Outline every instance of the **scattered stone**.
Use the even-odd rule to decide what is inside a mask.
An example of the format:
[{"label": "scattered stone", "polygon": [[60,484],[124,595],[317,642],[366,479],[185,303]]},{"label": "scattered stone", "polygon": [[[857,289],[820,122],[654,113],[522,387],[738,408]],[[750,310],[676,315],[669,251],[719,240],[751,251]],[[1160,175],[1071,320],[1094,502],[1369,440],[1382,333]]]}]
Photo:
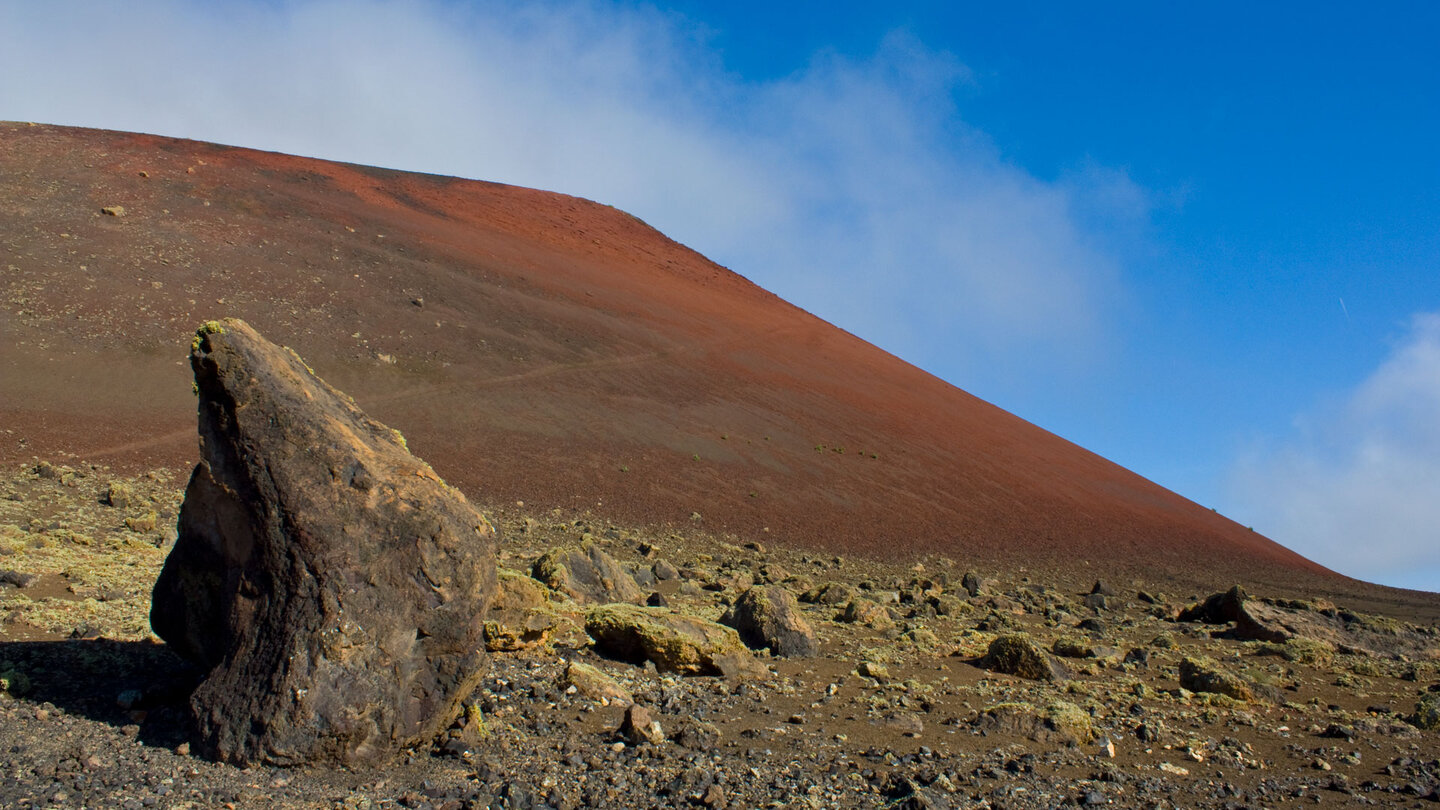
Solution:
[{"label": "scattered stone", "polygon": [[856,623],[878,630],[887,630],[895,627],[895,621],[887,608],[869,599],[863,598],[857,598],[848,603],[838,618],[842,622],[855,624]]},{"label": "scattered stone", "polygon": [[116,205],[110,206],[102,207],[101,212],[106,215],[119,218],[125,216],[126,210],[123,206]]},{"label": "scattered stone", "polygon": [[720,618],[720,623],[735,628],[744,642],[754,649],[769,648],[774,654],[786,657],[810,657],[818,654],[819,646],[815,631],[803,617],[794,597],[781,586],[755,586],[745,591]]},{"label": "scattered stone", "polygon": [[1063,701],[1055,701],[1042,708],[1023,702],[1006,702],[984,709],[975,720],[975,727],[982,732],[1021,735],[1042,743],[1059,742],[1070,745],[1080,745],[1092,742],[1096,736],[1089,715],[1074,705]]},{"label": "scattered stone", "polygon": [[582,604],[601,604],[621,602],[639,605],[645,601],[646,594],[623,567],[594,542],[585,542],[577,549],[553,548],[535,562],[531,574],[536,580]]},{"label": "scattered stone", "polygon": [[962,587],[969,596],[973,598],[979,596],[986,588],[986,584],[975,572],[971,571],[965,573],[962,578]]},{"label": "scattered stone", "polygon": [[857,597],[855,588],[845,583],[831,582],[825,582],[810,589],[800,596],[799,601],[812,604],[833,605],[840,605],[851,601]]},{"label": "scattered stone", "polygon": [[124,525],[133,532],[140,533],[144,533],[154,531],[157,525],[159,518],[157,513],[153,510],[144,514],[125,518]]},{"label": "scattered stone", "polygon": [[735,630],[715,622],[674,613],[667,609],[615,603],[592,608],[586,615],[585,630],[594,638],[599,651],[633,662],[652,661],[659,670],[693,674],[726,674],[721,665],[735,668],[739,660],[752,658]]},{"label": "scattered stone", "polygon": [[678,745],[690,750],[703,752],[713,750],[719,743],[721,733],[717,727],[709,723],[689,718],[681,718],[678,729],[672,738]]},{"label": "scattered stone", "polygon": [[578,693],[593,700],[602,701],[617,701],[625,703],[634,703],[634,699],[630,691],[621,686],[616,680],[594,666],[573,660],[567,666],[561,681],[562,687],[574,687]]},{"label": "scattered stone", "polygon": [[617,736],[630,744],[650,743],[656,745],[660,745],[666,740],[660,723],[652,717],[651,713],[646,707],[636,704],[632,704],[627,708],[621,725],[617,731]]},{"label": "scattered stone", "polygon": [[891,676],[887,667],[880,663],[872,661],[863,661],[857,666],[857,671],[861,676],[872,678],[878,681],[886,681],[890,680]]},{"label": "scattered stone", "polygon": [[486,621],[483,626],[483,634],[486,650],[490,652],[515,652],[545,646],[550,642],[551,633],[556,627],[555,618],[536,611],[532,611],[527,613],[516,622]]},{"label": "scattered stone", "polygon": [[1248,609],[1246,603],[1248,597],[1242,586],[1236,585],[1226,592],[1214,594],[1201,603],[1192,606],[1182,611],[1177,618],[1182,622],[1202,622],[1206,624],[1221,624],[1234,623],[1234,628],[1228,631],[1228,636],[1236,639],[1281,642],[1288,640],[1293,634],[1276,624],[1263,622]]},{"label": "scattered stone", "polygon": [[1411,724],[1422,730],[1440,730],[1440,692],[1429,691],[1420,698],[1416,705],[1415,712],[1411,719]]},{"label": "scattered stone", "polygon": [[190,478],[179,520],[179,537],[153,590],[151,626],[173,649],[210,670],[188,703],[195,734],[207,754],[240,765],[322,763],[353,765],[384,761],[402,748],[429,743],[451,724],[484,672],[483,620],[496,588],[494,532],[483,516],[405,447],[403,436],[368,417],[345,395],[318,379],[295,353],[269,343],[241,320],[208,323],[196,334],[190,357],[198,391],[202,460]]},{"label": "scattered stone", "polygon": [[115,508],[127,508],[136,502],[136,497],[132,489],[127,485],[121,482],[114,482],[109,485],[102,499],[102,503]]},{"label": "scattered stone", "polygon": [[1069,674],[1065,667],[1042,650],[1027,636],[1019,633],[996,638],[990,645],[986,654],[976,662],[978,666],[988,670],[1032,680],[1061,681],[1068,679]]},{"label": "scattered stone", "polygon": [[1103,580],[1097,580],[1092,587],[1090,594],[1094,595],[1111,596],[1115,596],[1116,592],[1109,587]]},{"label": "scattered stone", "polygon": [[39,576],[35,574],[10,570],[0,570],[0,586],[11,586],[21,589],[28,588],[38,580]]},{"label": "scattered stone", "polygon": [[1181,662],[1179,668],[1179,678],[1180,686],[1193,692],[1202,692],[1220,694],[1242,701],[1254,701],[1255,693],[1251,686],[1240,677],[1223,669],[1213,660],[1202,657],[1185,657]]},{"label": "scattered stone", "polygon": [[652,567],[652,572],[658,581],[672,581],[680,578],[679,571],[669,562],[662,559],[655,562]]},{"label": "scattered stone", "polygon": [[920,717],[912,713],[903,712],[889,714],[882,718],[881,722],[884,726],[895,730],[908,737],[918,737],[922,735],[924,730],[924,723]]}]

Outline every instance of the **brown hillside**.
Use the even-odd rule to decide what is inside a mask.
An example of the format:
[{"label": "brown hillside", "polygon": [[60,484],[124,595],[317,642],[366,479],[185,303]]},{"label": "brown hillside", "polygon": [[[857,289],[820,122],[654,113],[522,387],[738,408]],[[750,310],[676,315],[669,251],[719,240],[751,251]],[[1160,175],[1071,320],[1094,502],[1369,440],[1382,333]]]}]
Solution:
[{"label": "brown hillside", "polygon": [[324,377],[409,438],[412,449],[477,501],[590,511],[627,523],[691,525],[693,512],[706,530],[839,552],[902,558],[937,552],[973,566],[1067,567],[1078,578],[1126,574],[1219,586],[1236,580],[1277,589],[1351,593],[1382,601],[1422,599],[1349,581],[1218,515],[943,382],[773,296],[616,209],[573,197],[509,186],[377,169],[158,137],[5,123],[0,133],[0,463],[66,455],[123,467],[192,464],[196,458],[194,403],[183,358],[189,335],[202,320],[235,315],[298,352]]}]

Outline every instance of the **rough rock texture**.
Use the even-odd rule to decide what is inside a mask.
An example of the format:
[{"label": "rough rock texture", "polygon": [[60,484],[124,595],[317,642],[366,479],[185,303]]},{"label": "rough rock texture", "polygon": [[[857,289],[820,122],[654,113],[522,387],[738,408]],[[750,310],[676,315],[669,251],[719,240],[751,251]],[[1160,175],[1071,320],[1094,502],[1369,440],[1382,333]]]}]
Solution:
[{"label": "rough rock texture", "polygon": [[593,608],[587,613],[585,629],[594,639],[599,650],[626,660],[653,662],[659,670],[695,674],[730,674],[736,667],[741,668],[750,655],[735,630],[717,623],[673,613],[665,609],[614,603]]},{"label": "rough rock texture", "polygon": [[626,703],[635,703],[631,692],[620,685],[616,680],[595,667],[579,661],[571,661],[567,666],[560,683],[566,688],[573,687],[578,693],[594,700],[620,701]]},{"label": "rough rock texture", "polygon": [[1083,744],[1093,741],[1096,735],[1089,715],[1072,703],[1056,700],[1043,707],[1021,702],[1002,703],[982,710],[974,722],[975,728],[989,733],[1020,734],[1038,742],[1059,742],[1071,745]]},{"label": "rough rock texture", "polygon": [[425,743],[449,725],[484,672],[482,625],[496,585],[494,532],[483,516],[407,450],[400,434],[365,416],[351,399],[318,379],[294,353],[268,342],[241,320],[207,324],[197,335],[189,355],[197,384],[202,461],[193,472],[180,514],[178,539],[153,589],[152,628],[178,652],[212,669],[189,701],[195,733],[202,748],[223,760],[240,764],[365,763],[383,760],[401,747]]},{"label": "rough rock texture", "polygon": [[1024,634],[1015,634],[997,637],[990,645],[986,654],[977,662],[982,668],[1031,680],[1062,681],[1068,678],[1069,674],[1061,664],[1046,653]]},{"label": "rough rock texture", "polygon": [[1255,699],[1255,692],[1247,682],[1238,676],[1221,668],[1215,661],[1202,657],[1186,657],[1181,662],[1179,668],[1179,682],[1183,688],[1196,692],[1205,692],[1225,695],[1237,700],[1248,701]]},{"label": "rough rock texture", "polygon": [[895,621],[886,608],[873,600],[862,598],[857,598],[848,603],[838,616],[838,620],[847,623],[864,625],[873,629],[882,630],[892,629],[895,625]]},{"label": "rough rock texture", "polygon": [[592,543],[585,543],[579,548],[562,548],[552,549],[535,562],[531,573],[535,579],[583,604],[590,603],[602,604],[616,602],[639,604],[645,601],[646,593],[640,589],[631,575],[602,549]]},{"label": "rough rock texture", "polygon": [[1214,594],[1201,603],[1190,607],[1180,613],[1178,621],[1217,624],[1234,623],[1234,628],[1229,631],[1230,636],[1237,639],[1282,642],[1294,635],[1273,622],[1264,621],[1247,607],[1247,593],[1237,584],[1227,592]]},{"label": "rough rock texture", "polygon": [[744,642],[753,649],[769,648],[774,654],[787,657],[810,657],[819,653],[819,644],[814,630],[801,614],[794,596],[780,586],[761,586],[751,588],[743,593],[721,618],[719,623],[735,628]]},{"label": "rough rock texture", "polygon": [[1411,719],[1412,724],[1423,730],[1440,730],[1440,692],[1431,691],[1423,695],[1417,703],[1415,712]]},{"label": "rough rock texture", "polygon": [[856,589],[852,586],[844,583],[830,582],[825,582],[808,590],[800,597],[800,601],[813,604],[832,605],[842,605],[856,598]]}]

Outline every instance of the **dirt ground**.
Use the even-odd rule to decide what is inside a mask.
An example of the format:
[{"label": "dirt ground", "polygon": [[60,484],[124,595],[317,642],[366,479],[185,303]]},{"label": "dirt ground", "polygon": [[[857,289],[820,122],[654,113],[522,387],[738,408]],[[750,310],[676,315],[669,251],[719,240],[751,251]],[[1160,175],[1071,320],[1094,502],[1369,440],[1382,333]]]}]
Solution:
[{"label": "dirt ground", "polygon": [[[1440,798],[1440,735],[1421,704],[1440,689],[1440,637],[1433,622],[1365,613],[1326,599],[1254,601],[1312,636],[1275,644],[1222,638],[1229,626],[1176,621],[1180,610],[1234,584],[1220,579],[1206,589],[1172,590],[1163,583],[1111,582],[1090,572],[972,570],[964,562],[931,555],[905,564],[773,546],[693,525],[677,530],[616,525],[587,511],[543,510],[512,502],[485,506],[502,537],[500,565],[508,577],[524,578],[547,549],[594,543],[626,567],[645,591],[659,592],[673,611],[713,620],[752,584],[776,584],[794,594],[821,647],[815,658],[779,658],[756,652],[768,673],[744,677],[684,676],[600,655],[582,628],[585,607],[552,591],[527,616],[498,618],[541,631],[493,656],[485,681],[471,702],[483,717],[485,735],[478,744],[417,750],[380,772],[316,769],[234,768],[190,755],[183,722],[187,692],[202,674],[170,653],[148,630],[149,592],[171,542],[186,471],[164,467],[132,475],[89,463],[34,460],[5,468],[0,485],[0,709],[0,807],[566,807],[1052,807],[1070,804],[1133,807],[1219,807],[1362,804],[1429,806]],[[997,637],[1022,634],[1069,671],[1065,680],[1044,681],[991,672],[978,661]],[[595,666],[660,723],[663,740],[637,743],[618,734],[628,701],[576,689],[565,674],[573,661]],[[1180,687],[1185,659],[1206,659],[1246,686],[1242,698]],[[879,608],[847,622],[849,602]]]}]

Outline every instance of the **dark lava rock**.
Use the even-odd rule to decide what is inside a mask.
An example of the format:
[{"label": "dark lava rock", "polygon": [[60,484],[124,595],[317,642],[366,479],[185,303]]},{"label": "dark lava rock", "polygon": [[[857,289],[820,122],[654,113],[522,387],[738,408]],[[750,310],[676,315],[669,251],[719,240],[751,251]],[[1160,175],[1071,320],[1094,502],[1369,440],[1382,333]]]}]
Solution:
[{"label": "dark lava rock", "polygon": [[1179,614],[1178,620],[1184,622],[1202,622],[1208,624],[1225,624],[1233,622],[1235,626],[1225,634],[1235,639],[1283,642],[1292,637],[1291,633],[1272,623],[1261,621],[1245,606],[1248,596],[1240,586],[1236,585],[1226,592],[1213,594],[1202,603],[1187,608]]},{"label": "dark lava rock", "polygon": [[801,614],[795,598],[784,588],[777,586],[758,586],[746,590],[720,619],[720,623],[735,628],[746,645],[756,649],[769,647],[774,654],[789,657],[808,657],[819,653],[819,645],[814,630]]},{"label": "dark lava rock", "polygon": [[999,637],[991,643],[986,654],[976,662],[981,668],[1032,680],[1063,681],[1068,679],[1069,673],[1065,667],[1035,644],[1031,639],[1021,633]]},{"label": "dark lava rock", "polygon": [[0,585],[7,586],[12,586],[18,588],[27,588],[39,579],[38,575],[11,570],[0,570]]},{"label": "dark lava rock", "polygon": [[202,458],[188,484],[179,521],[179,537],[154,588],[151,625],[176,651],[212,669],[189,700],[194,731],[207,753],[236,764],[365,763],[382,761],[401,748],[430,742],[449,726],[480,679],[486,661],[481,627],[496,585],[496,543],[492,527],[465,499],[406,449],[403,436],[366,416],[350,398],[323,382],[292,352],[266,341],[241,320],[207,324],[197,334],[190,357],[198,390]]}]

